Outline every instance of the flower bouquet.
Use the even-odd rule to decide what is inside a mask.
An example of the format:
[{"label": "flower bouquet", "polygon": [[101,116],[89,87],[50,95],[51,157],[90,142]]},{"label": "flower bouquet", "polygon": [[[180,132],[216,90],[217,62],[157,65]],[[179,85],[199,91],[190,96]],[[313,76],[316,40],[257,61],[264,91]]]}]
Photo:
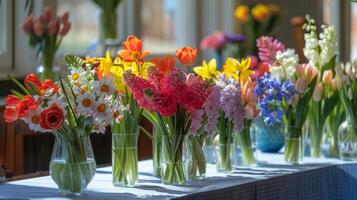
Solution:
[{"label": "flower bouquet", "polygon": [[319,35],[314,20],[307,16],[306,18],[307,22],[304,26],[306,32],[304,37],[305,41],[304,55],[308,58],[310,66],[315,66],[318,70],[316,84],[314,91],[315,94],[310,102],[310,109],[308,115],[308,124],[310,136],[311,157],[317,158],[321,156],[322,143],[326,120],[337,104],[339,99],[337,90],[339,90],[342,84],[342,80],[338,77],[333,78],[335,72],[336,58],[337,54],[336,52],[337,42],[335,30],[333,26],[328,26],[324,25],[321,27],[322,31]]},{"label": "flower bouquet", "polygon": [[13,95],[9,95],[6,100],[6,106],[4,114],[5,121],[9,123],[19,119],[23,120],[28,124],[30,129],[39,132],[52,132],[55,136],[55,144],[50,165],[50,173],[52,178],[63,194],[68,194],[79,195],[84,191],[95,174],[96,166],[89,138],[90,132],[97,132],[104,133],[106,125],[108,125],[114,113],[121,112],[122,107],[120,105],[110,104],[111,97],[115,94],[113,90],[103,90],[103,87],[97,87],[100,83],[108,81],[104,79],[98,80],[94,72],[93,66],[72,55],[67,55],[65,59],[68,66],[71,70],[71,75],[59,80],[60,87],[50,80],[46,78],[42,83],[35,74],[31,74],[26,77],[23,85],[14,79],[10,77],[21,89],[21,92],[12,90]]},{"label": "flower bouquet", "polygon": [[22,29],[25,33],[29,35],[29,42],[30,46],[36,49],[36,57],[42,56],[42,65],[37,70],[37,74],[39,74],[41,82],[47,79],[58,79],[59,69],[55,69],[54,66],[55,55],[61,43],[62,39],[70,30],[71,24],[68,20],[69,18],[69,12],[64,13],[61,17],[53,18],[53,12],[50,7],[46,7],[42,15],[37,17],[30,15],[26,18],[22,25]]},{"label": "flower bouquet", "polygon": [[264,120],[267,124],[273,124],[280,121],[283,116],[285,124],[285,159],[288,163],[299,164],[303,157],[303,153],[302,128],[307,116],[308,110],[308,103],[313,95],[317,97],[319,94],[314,92],[317,74],[317,68],[306,64],[298,64],[298,58],[293,49],[285,49],[284,45],[275,39],[264,36],[258,39],[257,44],[259,51],[259,57],[261,61],[269,65],[270,70],[270,74],[266,74],[258,80],[257,86],[255,92],[259,97],[259,105],[261,109]]},{"label": "flower bouquet", "polygon": [[109,85],[110,90],[116,90],[118,98],[113,99],[112,103],[123,105],[125,108],[120,119],[114,119],[111,124],[112,132],[112,155],[113,177],[113,184],[116,186],[122,185],[133,186],[137,183],[138,177],[138,161],[137,142],[140,130],[146,131],[139,125],[141,119],[143,110],[139,105],[132,93],[131,88],[124,84],[124,78],[123,74],[129,71],[136,76],[143,78],[147,78],[147,68],[153,64],[148,62],[144,62],[143,58],[151,52],[146,51],[142,51],[142,42],[137,37],[130,35],[123,43],[123,49],[119,51],[117,56],[113,62],[109,52],[107,52],[106,58],[100,58],[98,69],[102,77],[108,77],[113,79],[113,84]]},{"label": "flower bouquet", "polygon": [[[154,126],[159,128],[162,135],[162,168],[161,179],[164,184],[184,184],[186,179],[185,167],[183,153],[183,148],[185,136],[187,135],[191,126],[191,113],[201,108],[210,92],[211,88],[210,84],[202,79],[191,74],[187,75],[181,70],[173,67],[168,69],[158,66],[149,66],[147,70],[148,78],[146,79],[136,75],[130,71],[125,72],[123,76],[126,84],[133,94],[133,96],[141,107],[147,110],[151,113],[158,124]],[[192,65],[197,55],[197,50],[187,47],[176,52],[177,57],[184,65],[188,66]]]}]

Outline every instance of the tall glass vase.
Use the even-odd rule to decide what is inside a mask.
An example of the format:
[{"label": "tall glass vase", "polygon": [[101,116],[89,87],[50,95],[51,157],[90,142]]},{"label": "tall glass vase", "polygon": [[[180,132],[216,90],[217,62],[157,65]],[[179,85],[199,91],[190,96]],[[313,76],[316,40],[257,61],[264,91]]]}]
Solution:
[{"label": "tall glass vase", "polygon": [[54,64],[56,52],[58,47],[54,43],[56,40],[51,36],[47,37],[46,36],[44,43],[42,52],[41,57],[41,64],[36,68],[36,72],[42,82],[46,79],[49,79],[55,81],[59,79],[60,73],[60,67]]},{"label": "tall glass vase", "polygon": [[185,153],[186,157],[187,169],[188,179],[191,180],[202,180],[205,178],[206,172],[206,162],[205,155],[203,151],[203,145],[204,139],[202,136],[196,135],[188,135],[187,137],[186,135],[185,148]]},{"label": "tall glass vase", "polygon": [[161,171],[162,169],[161,176],[162,181],[164,184],[177,185],[181,185],[186,183],[187,177],[187,172],[185,166],[185,158],[183,154],[183,146],[185,138],[185,135],[177,134],[173,134],[172,136],[162,135],[162,160]]},{"label": "tall glass vase", "polygon": [[206,161],[206,163],[213,164],[215,164],[217,161],[217,153],[215,147],[214,140],[214,136],[209,136],[205,138],[203,146],[203,150],[205,155]]},{"label": "tall glass vase", "polygon": [[161,176],[161,165],[162,155],[161,157],[162,151],[162,134],[159,128],[157,127],[153,129],[153,141],[152,139],[153,147],[153,175],[160,178]]},{"label": "tall glass vase", "polygon": [[50,165],[50,174],[52,178],[59,188],[61,193],[65,195],[79,195],[83,193],[94,176],[96,169],[96,165],[94,157],[90,140],[88,136],[77,137],[73,137],[70,139],[66,138],[56,135],[55,142],[52,154]]},{"label": "tall glass vase", "polygon": [[228,143],[218,143],[220,144],[216,147],[217,155],[217,162],[216,164],[217,172],[224,173],[231,173],[233,169],[232,167],[234,154],[233,154],[235,146],[234,143],[230,142]]},{"label": "tall glass vase", "polygon": [[255,149],[255,145],[253,141],[252,143],[251,129],[250,131],[251,126],[247,125],[236,135],[236,145],[239,146],[241,154],[242,165],[254,165],[256,164],[256,160],[254,156]]},{"label": "tall glass vase", "polygon": [[340,159],[346,161],[356,161],[357,159],[357,127],[354,127],[352,122],[351,124],[348,119],[346,121],[341,124],[338,130],[339,147],[340,155]]},{"label": "tall glass vase", "polygon": [[287,125],[285,129],[285,144],[284,159],[287,163],[296,165],[302,163],[304,155],[304,149],[302,127],[296,126]]},{"label": "tall glass vase", "polygon": [[113,179],[112,181],[114,186],[128,186],[130,187],[135,186],[138,180],[138,156],[137,143],[139,131],[138,127],[135,129],[130,129],[134,132],[127,132],[126,128],[123,123],[119,123],[113,122],[112,125],[112,157]]}]

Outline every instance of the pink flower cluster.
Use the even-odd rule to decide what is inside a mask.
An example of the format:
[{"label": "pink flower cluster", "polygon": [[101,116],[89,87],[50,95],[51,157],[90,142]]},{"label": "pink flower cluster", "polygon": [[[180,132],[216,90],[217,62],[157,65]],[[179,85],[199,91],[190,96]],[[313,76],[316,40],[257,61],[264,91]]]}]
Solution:
[{"label": "pink flower cluster", "polygon": [[33,17],[35,16],[30,15],[26,18],[22,25],[22,28],[25,33],[32,34],[38,37],[41,37],[47,34],[48,35],[55,35],[60,34],[58,35],[64,36],[69,32],[71,25],[69,21],[69,14],[70,13],[66,12],[60,17],[56,18],[53,17],[53,12],[51,8],[50,7],[46,7],[42,15],[38,17]]},{"label": "pink flower cluster", "polygon": [[285,51],[285,46],[280,42],[276,39],[275,39],[271,37],[263,36],[257,39],[257,46],[259,50],[258,54],[260,59],[262,63],[268,65],[273,64],[273,61],[274,63],[276,53],[280,51],[281,52]]},{"label": "pink flower cluster", "polygon": [[158,76],[157,68],[151,68],[148,70],[149,76],[148,80],[141,77],[136,76],[129,71],[124,73],[124,80],[126,84],[130,89],[139,105],[144,108],[154,112],[158,112],[163,116],[170,116],[174,114],[180,106],[188,112],[192,112],[200,110],[211,90],[211,85],[199,77],[192,74],[186,75],[181,69],[174,69],[162,77]]}]

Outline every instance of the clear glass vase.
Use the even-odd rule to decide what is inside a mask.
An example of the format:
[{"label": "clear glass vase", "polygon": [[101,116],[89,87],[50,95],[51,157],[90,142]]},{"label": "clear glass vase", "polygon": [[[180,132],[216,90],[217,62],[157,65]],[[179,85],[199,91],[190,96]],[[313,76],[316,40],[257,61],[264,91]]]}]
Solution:
[{"label": "clear glass vase", "polygon": [[162,134],[160,130],[159,132],[159,127],[158,129],[157,127],[153,129],[153,138],[152,142],[153,146],[153,175],[156,177],[160,178],[161,176],[161,164],[162,142]]},{"label": "clear glass vase", "polygon": [[112,132],[112,171],[113,179],[112,181],[114,186],[127,186],[131,187],[135,186],[138,180],[138,152],[137,147],[138,133],[122,133]]},{"label": "clear glass vase", "polygon": [[234,155],[234,150],[235,146],[234,143],[221,143],[216,146],[217,156],[217,162],[216,164],[217,172],[224,173],[231,173],[233,169],[232,167]]},{"label": "clear glass vase", "polygon": [[56,136],[50,164],[50,174],[52,178],[59,188],[60,192],[65,195],[72,195],[76,196],[82,194],[86,190],[87,186],[95,175],[96,165],[94,157],[90,140],[88,136],[78,137],[73,137],[71,140],[65,139],[59,136]]},{"label": "clear glass vase", "polygon": [[186,166],[185,161],[185,157],[183,154],[183,147],[185,136],[178,134],[171,135],[173,136],[162,135],[162,151],[161,174],[161,179],[163,184],[178,185],[182,185],[186,183],[187,177],[187,172],[185,166]]},{"label": "clear glass vase", "polygon": [[297,165],[302,163],[304,155],[304,142],[303,138],[302,127],[294,126],[287,125],[285,129],[285,142],[284,159],[286,163],[291,164]]},{"label": "clear glass vase", "polygon": [[[235,163],[235,165],[242,165],[249,166],[254,165],[256,164],[256,160],[254,155],[256,147],[255,142],[255,133],[254,128],[249,126],[245,126],[237,135],[236,133],[235,142],[235,147],[240,154],[236,154],[235,157],[236,158],[239,156],[241,159],[236,159]],[[240,164],[238,160],[242,160],[241,161]]]},{"label": "clear glass vase", "polygon": [[184,148],[185,146],[186,165],[188,177],[189,180],[201,180],[205,179],[206,171],[206,162],[205,155],[203,151],[203,143],[204,139],[202,136],[196,135],[187,135],[186,138]]},{"label": "clear glass vase", "polygon": [[340,159],[346,161],[356,161],[357,159],[357,127],[354,127],[353,124],[346,120],[340,126],[338,130],[339,149],[340,153]]},{"label": "clear glass vase", "polygon": [[47,65],[43,64],[35,68],[36,73],[39,77],[41,81],[44,81],[45,79],[49,79],[53,81],[57,81],[59,79],[60,75],[60,67],[56,65]]},{"label": "clear glass vase", "polygon": [[211,137],[206,137],[204,141],[203,148],[203,150],[205,155],[206,161],[206,163],[211,164],[216,164],[217,160],[217,156],[216,147],[214,143],[214,138],[213,136]]}]

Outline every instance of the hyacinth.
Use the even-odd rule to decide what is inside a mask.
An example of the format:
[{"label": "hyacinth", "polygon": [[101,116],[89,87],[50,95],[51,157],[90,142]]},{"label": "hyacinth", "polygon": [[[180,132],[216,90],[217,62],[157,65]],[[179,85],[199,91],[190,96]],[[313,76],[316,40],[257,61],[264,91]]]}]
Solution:
[{"label": "hyacinth", "polygon": [[212,90],[210,94],[207,98],[203,106],[204,110],[206,114],[207,119],[207,123],[205,127],[205,131],[210,134],[213,134],[220,115],[220,101],[221,91],[221,87],[217,85],[216,85],[212,87]]},{"label": "hyacinth", "polygon": [[261,110],[261,114],[265,123],[270,126],[274,126],[274,124],[281,122],[282,118],[285,113],[283,106],[284,102],[290,102],[293,96],[296,92],[294,84],[289,80],[282,82],[270,76],[269,74],[265,73],[262,77],[258,79],[257,84],[255,89],[255,93],[258,97],[258,104]]},{"label": "hyacinth", "polygon": [[258,54],[261,61],[265,64],[269,65],[274,63],[275,61],[275,57],[278,52],[282,52],[285,51],[285,46],[280,42],[278,40],[271,37],[261,36],[263,37],[258,38],[257,41],[257,46],[259,50]]},{"label": "hyacinth", "polygon": [[202,110],[197,110],[191,113],[190,117],[191,121],[190,131],[188,131],[192,134],[196,134],[199,129],[201,128],[202,122],[202,117],[204,113],[205,112],[201,109]]},{"label": "hyacinth", "polygon": [[319,45],[321,49],[320,57],[324,59],[321,59],[321,66],[322,66],[330,61],[331,58],[336,54],[337,44],[336,32],[334,26],[328,26],[322,25],[322,31],[319,36],[320,36]]},{"label": "hyacinth", "polygon": [[225,114],[225,117],[232,121],[234,125],[233,129],[236,133],[237,132],[243,127],[243,122],[245,110],[242,102],[241,91],[240,87],[238,82],[234,80],[230,80],[229,84],[225,85],[225,86],[221,91],[220,103],[222,110]]},{"label": "hyacinth", "polygon": [[295,74],[295,69],[298,63],[299,59],[298,60],[298,55],[296,54],[294,49],[287,49],[286,51],[280,52],[280,51],[276,54],[275,58],[276,60],[274,64],[270,66],[270,72],[271,76],[277,79],[282,80],[293,79],[293,78]]},{"label": "hyacinth", "polygon": [[174,114],[179,105],[189,112],[194,112],[202,107],[211,90],[210,84],[202,79],[191,74],[187,76],[180,69],[175,69],[165,75],[162,80],[159,80],[160,76],[155,76],[156,73],[154,68],[150,68],[149,76],[148,80],[136,76],[129,71],[124,73],[124,80],[128,87],[132,92],[139,105],[144,108],[154,112],[158,112],[164,116],[170,116]]}]

